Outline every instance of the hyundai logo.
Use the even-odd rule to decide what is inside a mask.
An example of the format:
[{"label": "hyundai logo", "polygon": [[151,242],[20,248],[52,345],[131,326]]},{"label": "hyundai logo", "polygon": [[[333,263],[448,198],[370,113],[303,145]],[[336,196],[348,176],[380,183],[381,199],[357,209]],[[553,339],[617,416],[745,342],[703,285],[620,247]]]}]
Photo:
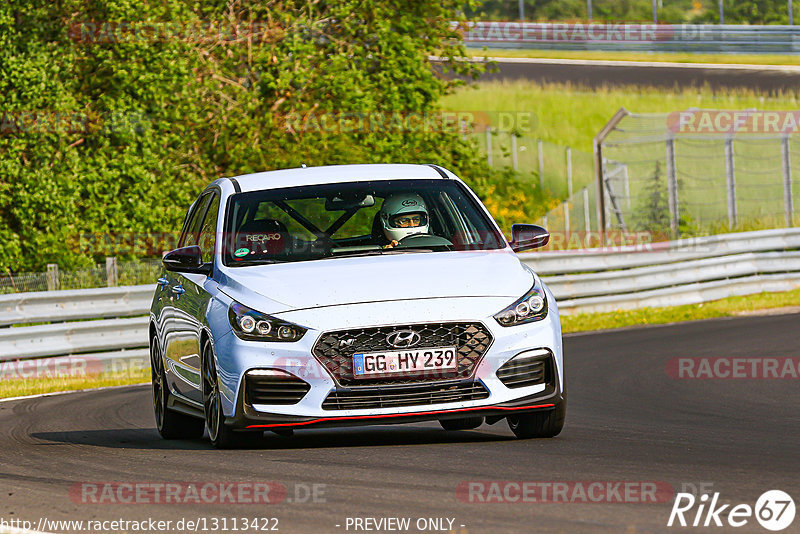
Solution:
[{"label": "hyundai logo", "polygon": [[412,330],[399,330],[391,333],[386,338],[388,343],[392,346],[398,348],[406,348],[416,346],[421,340],[421,336],[416,332]]}]

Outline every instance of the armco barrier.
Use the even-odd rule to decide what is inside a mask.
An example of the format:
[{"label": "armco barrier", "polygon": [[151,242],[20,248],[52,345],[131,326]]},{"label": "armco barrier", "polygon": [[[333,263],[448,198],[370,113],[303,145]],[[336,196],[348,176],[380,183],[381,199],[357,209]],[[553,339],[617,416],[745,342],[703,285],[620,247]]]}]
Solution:
[{"label": "armco barrier", "polygon": [[800,228],[791,228],[718,235],[665,242],[617,247],[610,250],[595,249],[572,250],[553,252],[521,253],[519,258],[536,270],[541,276],[614,270],[657,265],[671,264],[685,261],[751,252],[778,251],[800,249]]},{"label": "armco barrier", "polygon": [[800,48],[800,27],[788,25],[732,25],[686,24],[623,23],[587,22],[530,22],[502,21],[475,21],[467,23],[451,22],[453,28],[461,28],[465,45],[493,48],[518,48],[568,50],[661,51],[699,52],[718,53],[796,53]]},{"label": "armco barrier", "polygon": [[63,323],[0,329],[0,361],[36,357],[76,354],[117,349],[128,349],[146,347],[148,343],[148,316],[131,318]]},{"label": "armco barrier", "polygon": [[[800,288],[800,229],[780,229],[714,236],[625,248],[614,251],[596,249],[590,250],[520,254],[520,259],[540,274],[558,299],[561,312],[566,314],[701,303],[734,295],[744,295],[767,291],[782,291]],[[147,366],[148,326],[147,315],[155,285],[125,287],[0,295],[0,371],[17,359],[48,358],[56,365],[66,357],[81,357],[97,366],[99,361],[109,362],[103,369]]]},{"label": "armco barrier", "polygon": [[0,295],[0,326],[25,323],[33,323],[76,320],[83,319],[134,316],[146,314],[153,299],[153,285],[93,289],[21,293]]}]

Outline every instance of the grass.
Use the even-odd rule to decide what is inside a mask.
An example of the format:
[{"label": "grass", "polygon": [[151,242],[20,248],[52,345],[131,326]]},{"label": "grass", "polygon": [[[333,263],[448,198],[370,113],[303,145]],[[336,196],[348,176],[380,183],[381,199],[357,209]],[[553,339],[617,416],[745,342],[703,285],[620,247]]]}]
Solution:
[{"label": "grass", "polygon": [[680,52],[628,52],[606,51],[568,51],[525,49],[488,49],[468,48],[468,54],[473,57],[505,57],[592,60],[623,61],[697,63],[722,64],[788,65],[800,65],[800,55],[782,54],[711,54]]},{"label": "grass", "polygon": [[99,375],[93,375],[70,377],[69,376],[52,378],[12,379],[0,379],[0,398],[4,398],[86,389],[143,383],[150,382],[150,369],[138,369],[123,372],[103,373]]},{"label": "grass", "polygon": [[621,310],[605,313],[586,313],[561,316],[563,333],[603,330],[637,326],[655,325],[723,317],[731,317],[761,310],[800,306],[800,289],[785,292],[763,293],[745,296],[731,297],[699,304],[659,308],[644,308],[633,310]]},{"label": "grass", "polygon": [[796,110],[800,105],[800,94],[796,92],[785,93],[770,97],[748,89],[711,91],[707,88],[677,88],[670,90],[651,87],[613,87],[589,88],[567,84],[540,84],[524,80],[485,82],[463,87],[442,99],[441,106],[445,111],[507,111],[533,114],[532,127],[526,128],[525,135],[586,152],[592,152],[592,139],[620,107],[639,113],[665,113],[695,108],[737,110],[756,108],[760,110]]},{"label": "grass", "polygon": [[[588,185],[593,209],[594,165],[591,152],[593,138],[621,106],[635,113],[667,113],[691,108],[733,110],[796,110],[800,105],[800,92],[791,92],[768,96],[746,89],[713,91],[703,88],[603,87],[594,89],[566,84],[542,84],[522,80],[487,82],[461,88],[441,101],[443,109],[449,112],[488,112],[489,117],[524,117],[531,125],[518,134],[519,171],[538,182],[538,139],[543,140],[544,186],[560,199],[567,198],[565,146],[572,147],[574,192]],[[727,224],[726,171],[723,142],[677,139],[676,144],[680,207],[690,224],[684,231],[692,235],[757,229],[783,226],[783,193],[780,142],[775,138],[736,140],[735,159],[739,223],[730,229]],[[624,184],[617,178],[613,185],[622,201],[627,223],[636,225],[635,216],[648,201],[648,186],[652,187],[656,161],[660,161],[660,181],[666,177],[665,151],[663,139],[646,143],[607,145],[604,154],[608,159],[626,163],[628,179]],[[657,116],[649,119],[625,119],[611,141],[634,136],[633,131],[660,133],[667,130],[666,120]],[[497,133],[491,141],[494,165],[511,165],[509,133]],[[800,173],[795,162],[800,161],[800,144],[795,140],[790,142],[794,181],[795,206],[800,200]],[[583,199],[577,196],[570,207],[571,230],[583,229]],[[565,227],[561,208],[550,214],[547,225],[559,231]],[[485,134],[475,133],[479,149],[486,150]],[[590,218],[596,219],[590,207]]]}]

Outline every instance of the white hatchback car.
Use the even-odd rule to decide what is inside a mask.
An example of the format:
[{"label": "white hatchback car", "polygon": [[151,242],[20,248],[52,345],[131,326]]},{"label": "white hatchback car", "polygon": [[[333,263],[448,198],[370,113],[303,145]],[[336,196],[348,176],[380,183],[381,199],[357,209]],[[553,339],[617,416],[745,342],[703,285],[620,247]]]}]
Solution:
[{"label": "white hatchback car", "polygon": [[510,245],[475,194],[454,174],[436,165],[348,165],[283,170],[219,179],[208,186],[188,211],[178,249],[164,255],[164,269],[152,304],[150,332],[154,408],[159,432],[166,439],[201,437],[206,428],[215,447],[233,447],[266,430],[289,435],[294,429],[439,420],[446,430],[465,430],[506,419],[517,437],[552,437],[562,430],[566,409],[560,323],[555,298],[534,272],[517,258],[515,251],[543,246],[550,237],[541,226],[513,225]]}]

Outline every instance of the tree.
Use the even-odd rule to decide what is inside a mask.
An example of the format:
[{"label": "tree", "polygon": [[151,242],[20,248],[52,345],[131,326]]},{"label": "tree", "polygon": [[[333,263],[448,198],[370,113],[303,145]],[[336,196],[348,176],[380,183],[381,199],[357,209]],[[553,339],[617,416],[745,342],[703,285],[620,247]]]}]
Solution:
[{"label": "tree", "polygon": [[648,179],[643,188],[644,198],[642,203],[634,213],[635,229],[639,231],[645,231],[657,236],[670,235],[670,215],[666,185],[662,179],[660,161],[656,161],[653,175]]},{"label": "tree", "polygon": [[[461,1],[389,0],[346,0],[311,2],[303,0],[217,0],[140,2],[136,0],[6,0],[0,7],[0,108],[3,112],[0,136],[0,271],[39,270],[52,261],[67,269],[92,264],[108,253],[139,255],[129,247],[113,248],[122,236],[176,232],[188,206],[206,184],[218,177],[301,165],[383,162],[438,162],[460,173],[484,196],[499,179],[505,182],[504,190],[523,191],[523,184],[488,168],[478,149],[437,118],[438,101],[460,83],[457,77],[443,76],[428,62],[430,54],[445,58],[445,70],[469,79],[481,68],[463,60],[466,51],[451,21]],[[365,126],[352,128],[342,117],[377,118]],[[100,235],[113,246],[99,248],[87,235]],[[540,203],[531,202],[534,215]]]}]

